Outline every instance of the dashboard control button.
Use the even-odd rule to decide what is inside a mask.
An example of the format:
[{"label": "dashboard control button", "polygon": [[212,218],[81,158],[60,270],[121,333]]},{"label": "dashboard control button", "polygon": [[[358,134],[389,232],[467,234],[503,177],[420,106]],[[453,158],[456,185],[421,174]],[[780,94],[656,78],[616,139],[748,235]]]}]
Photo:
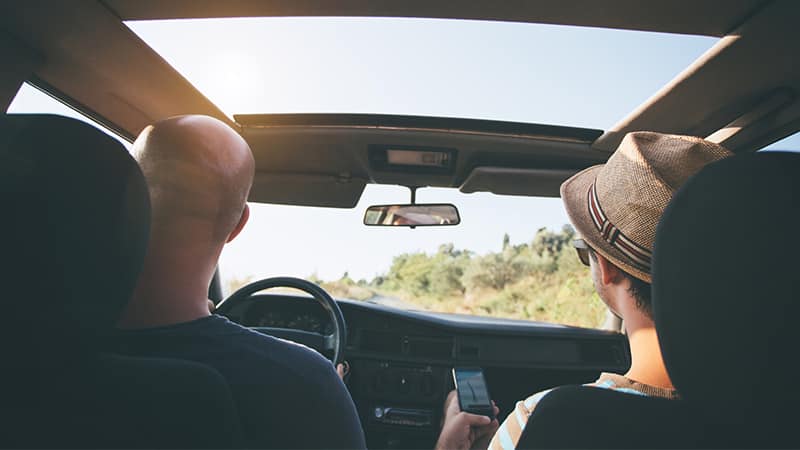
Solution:
[{"label": "dashboard control button", "polygon": [[430,396],[434,394],[433,383],[434,385],[432,376],[428,373],[422,377],[420,389],[422,394],[426,396]]},{"label": "dashboard control button", "polygon": [[411,384],[408,379],[405,375],[401,375],[399,378],[398,385],[398,391],[401,393],[405,394],[409,392],[411,387]]}]

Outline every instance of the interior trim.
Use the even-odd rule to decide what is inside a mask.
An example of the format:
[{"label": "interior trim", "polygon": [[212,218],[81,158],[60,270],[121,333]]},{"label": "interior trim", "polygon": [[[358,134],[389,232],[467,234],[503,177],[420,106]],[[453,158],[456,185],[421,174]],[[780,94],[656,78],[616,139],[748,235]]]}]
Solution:
[{"label": "interior trim", "polygon": [[591,143],[602,134],[602,130],[560,126],[489,120],[397,115],[367,114],[244,114],[234,116],[235,122],[244,127],[276,127],[301,126],[371,128],[385,128],[405,130],[457,132],[496,135],[530,137],[541,139],[585,143]]},{"label": "interior trim", "polygon": [[3,69],[0,73],[0,106],[5,113],[22,85],[38,66],[42,64],[43,58],[32,49],[16,39],[8,35],[0,30],[0,58],[3,62]]},{"label": "interior trim", "polygon": [[91,109],[73,99],[44,81],[34,76],[27,80],[27,83],[55,100],[94,122],[123,139],[131,143],[135,140],[136,136],[127,131],[123,128],[100,115]]},{"label": "interior trim", "polygon": [[569,25],[716,36],[723,36],[743,22],[747,17],[770,0],[678,0],[660,1],[626,0],[511,0],[492,2],[477,0],[464,0],[456,2],[437,0],[408,0],[401,2],[379,2],[372,0],[296,1],[283,2],[252,0],[217,1],[210,0],[103,0],[122,20],[142,20],[233,17],[296,17],[301,16],[398,17],[506,21]]},{"label": "interior trim", "polygon": [[[596,150],[611,152],[615,150],[627,132],[644,130],[700,136],[707,136],[756,108],[777,89],[785,89],[794,94],[800,91],[800,66],[796,62],[796,46],[790,43],[800,42],[800,29],[795,22],[800,13],[800,2],[789,0],[779,0],[770,3],[736,30],[721,40],[648,100],[602,135],[592,146]],[[738,151],[751,151],[756,149],[749,146],[734,149]]]}]

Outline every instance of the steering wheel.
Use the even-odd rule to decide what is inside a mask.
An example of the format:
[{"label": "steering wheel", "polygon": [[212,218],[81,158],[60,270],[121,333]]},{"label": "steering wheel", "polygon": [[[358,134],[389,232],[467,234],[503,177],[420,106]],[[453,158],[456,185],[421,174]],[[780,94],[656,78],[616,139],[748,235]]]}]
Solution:
[{"label": "steering wheel", "polygon": [[334,367],[342,361],[347,336],[345,320],[338,305],[326,291],[316,284],[302,279],[291,277],[275,277],[260,280],[250,283],[239,289],[218,305],[216,311],[224,315],[224,313],[240,302],[263,290],[278,287],[289,287],[303,291],[311,295],[322,307],[328,314],[333,326],[333,333],[329,335],[323,335],[318,333],[292,329],[267,327],[253,327],[254,330],[280,338],[296,342],[317,350],[333,350],[333,361]]}]

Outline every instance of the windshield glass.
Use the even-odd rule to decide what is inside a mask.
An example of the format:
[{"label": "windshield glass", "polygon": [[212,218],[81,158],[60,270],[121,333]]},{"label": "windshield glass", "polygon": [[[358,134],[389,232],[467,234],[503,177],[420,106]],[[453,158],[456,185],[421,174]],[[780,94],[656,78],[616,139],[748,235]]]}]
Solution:
[{"label": "windshield glass", "polygon": [[[501,120],[606,129],[630,113],[683,70],[718,40],[710,37],[534,24],[461,20],[381,18],[307,17],[303,18],[246,18],[152,21],[130,21],[125,24],[229,116],[248,113],[377,113]],[[368,185],[357,208],[349,210],[252,204],[251,220],[241,236],[225,248],[221,261],[221,274],[227,294],[250,279],[289,274],[318,281],[336,297],[373,301],[404,308],[506,317],[598,327],[606,309],[593,291],[591,279],[570,248],[568,222],[559,200],[460,193],[449,189],[420,189],[418,202],[451,203],[460,208],[461,225],[412,229],[363,226],[363,214],[370,204],[408,203],[409,191],[400,187]]]},{"label": "windshield glass", "polygon": [[433,188],[419,189],[417,202],[456,204],[462,221],[458,226],[436,227],[373,227],[363,225],[364,211],[371,204],[407,203],[410,190],[396,186],[368,185],[357,208],[343,209],[251,204],[251,218],[243,232],[224,249],[220,262],[220,272],[226,296],[248,281],[271,276],[295,276],[318,282],[334,297],[370,301],[398,308],[515,318],[599,328],[606,309],[594,291],[588,269],[580,263],[571,245],[572,229],[559,199],[501,196],[485,193],[463,194],[453,189]]}]

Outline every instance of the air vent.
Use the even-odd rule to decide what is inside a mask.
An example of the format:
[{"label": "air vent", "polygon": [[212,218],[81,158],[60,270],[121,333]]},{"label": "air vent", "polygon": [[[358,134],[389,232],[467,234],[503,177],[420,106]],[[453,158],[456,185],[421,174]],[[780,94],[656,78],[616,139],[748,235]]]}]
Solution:
[{"label": "air vent", "polygon": [[449,359],[453,357],[453,341],[445,339],[437,339],[414,337],[409,337],[404,340],[404,345],[407,349],[408,356],[441,359]]},{"label": "air vent", "polygon": [[360,335],[360,340],[359,347],[361,350],[385,353],[390,353],[396,355],[400,354],[415,357],[430,359],[449,359],[453,357],[454,344],[452,339],[444,339],[414,336],[407,336],[397,333],[383,331],[367,330],[363,330]]},{"label": "air vent", "polygon": [[401,353],[401,335],[394,333],[380,331],[364,330],[361,332],[360,347],[362,350],[379,352],[386,352],[396,354]]},{"label": "air vent", "polygon": [[467,345],[461,345],[459,349],[459,356],[462,358],[479,358],[479,350],[477,346]]}]

